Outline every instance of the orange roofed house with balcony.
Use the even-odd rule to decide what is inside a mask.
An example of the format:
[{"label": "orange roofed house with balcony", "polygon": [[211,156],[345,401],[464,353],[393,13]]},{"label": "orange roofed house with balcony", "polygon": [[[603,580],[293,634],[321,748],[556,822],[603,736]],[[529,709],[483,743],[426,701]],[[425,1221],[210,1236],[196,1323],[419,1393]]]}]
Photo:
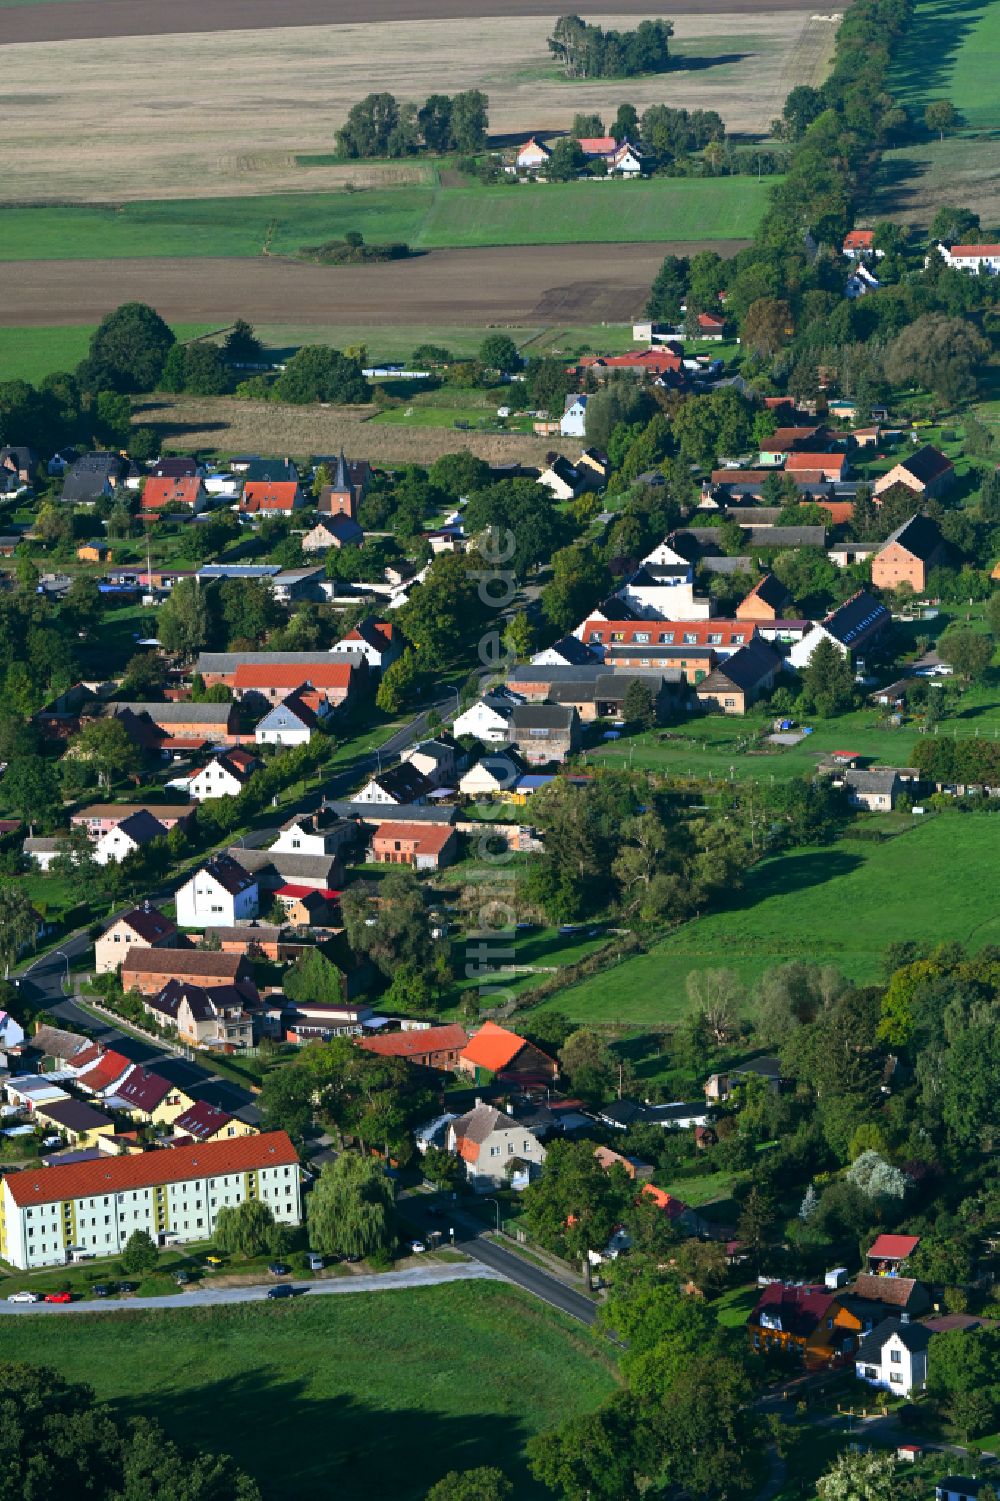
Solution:
[{"label": "orange roofed house with balcony", "polygon": [[474,1076],[477,1082],[484,1082],[486,1076],[492,1075],[505,1083],[525,1085],[549,1084],[558,1076],[558,1067],[555,1061],[527,1040],[488,1020],[470,1040],[459,1058],[461,1070]]}]

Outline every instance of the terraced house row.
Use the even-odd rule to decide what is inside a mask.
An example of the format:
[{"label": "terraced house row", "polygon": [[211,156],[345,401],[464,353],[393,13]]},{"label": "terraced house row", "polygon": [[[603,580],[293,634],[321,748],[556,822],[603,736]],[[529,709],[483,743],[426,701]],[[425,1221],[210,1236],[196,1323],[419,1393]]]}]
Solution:
[{"label": "terraced house row", "polygon": [[135,1230],[146,1230],[158,1245],[208,1240],[212,1236],[220,1208],[255,1199],[268,1205],[277,1222],[296,1226],[303,1220],[298,1155],[285,1131],[255,1136],[147,1151],[137,1155],[101,1158],[22,1170],[5,1176],[0,1193],[0,1257],[21,1270],[66,1263],[78,1256],[107,1256],[119,1253]]}]

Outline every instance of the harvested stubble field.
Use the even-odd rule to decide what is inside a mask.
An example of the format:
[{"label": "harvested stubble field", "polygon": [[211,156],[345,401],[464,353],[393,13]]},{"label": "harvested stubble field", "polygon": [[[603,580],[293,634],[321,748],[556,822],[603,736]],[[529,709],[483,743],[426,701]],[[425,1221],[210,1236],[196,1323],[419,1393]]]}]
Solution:
[{"label": "harvested stubble field", "polygon": [[[421,99],[433,92],[482,87],[490,96],[490,124],[499,133],[567,129],[576,111],[598,110],[611,117],[625,96],[640,110],[653,103],[719,110],[730,131],[766,131],[792,82],[818,82],[826,73],[836,22],[798,10],[782,11],[730,4],[725,11],[676,16],[677,68],[668,75],[626,80],[566,81],[551,65],[546,45],[553,14],[525,18],[513,26],[509,17],[393,21],[168,35],[111,37],[97,49],[90,40],[26,41],[6,57],[3,116],[5,155],[3,193],[7,201],[82,201],[323,190],[343,184],[344,168],[333,163],[295,164],[296,155],[328,152],[350,106],[371,90],[387,90],[404,99]],[[40,14],[32,8],[0,10],[0,38],[13,19]],[[69,0],[50,8],[56,17],[77,12],[87,0]]]},{"label": "harvested stubble field", "polygon": [[641,310],[653,278],[669,245],[557,246],[437,251],[409,262],[330,268],[279,259],[162,259],[22,262],[0,265],[0,301],[6,325],[39,326],[95,322],[124,301],[137,300],[152,303],[169,322],[225,324],[247,315],[259,324],[366,324],[373,327],[510,324],[528,326],[627,322]]},{"label": "harvested stubble field", "polygon": [[[18,42],[173,33],[241,30],[249,26],[257,28],[347,24],[361,20],[372,23],[437,18],[455,22],[471,15],[516,18],[552,13],[551,0],[213,0],[210,5],[198,0],[117,0],[0,0],[0,11],[10,11],[0,21],[0,41]],[[574,6],[577,14],[609,18],[663,14],[662,0],[581,0]],[[671,0],[670,15],[703,14],[716,8],[707,0]],[[769,0],[772,11],[811,11],[815,0]],[[719,8],[740,13],[757,11],[757,0],[723,0]]]},{"label": "harvested stubble field", "polygon": [[548,452],[559,451],[572,458],[579,450],[579,442],[514,434],[486,434],[446,427],[408,426],[372,422],[375,407],[296,406],[231,398],[203,398],[162,396],[137,404],[134,419],[137,425],[155,427],[165,452],[213,451],[228,454],[252,451],[276,453],[361,452],[374,463],[428,465],[441,455],[466,449],[494,464],[515,459],[527,464],[543,464]]}]

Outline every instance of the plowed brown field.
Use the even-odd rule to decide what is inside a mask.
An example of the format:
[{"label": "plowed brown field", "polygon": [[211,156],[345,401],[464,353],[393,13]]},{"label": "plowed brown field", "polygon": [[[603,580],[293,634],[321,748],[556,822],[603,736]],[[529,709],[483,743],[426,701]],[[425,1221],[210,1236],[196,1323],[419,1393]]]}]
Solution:
[{"label": "plowed brown field", "polygon": [[[690,254],[702,249],[722,249],[721,244],[666,244],[568,245],[435,251],[407,262],[331,268],[282,259],[178,259],[39,261],[0,264],[0,304],[7,327],[96,323],[110,310],[129,299],[149,302],[170,322],[228,322],[241,315],[259,323],[396,325],[587,324],[628,321],[640,311],[665,253]],[[734,254],[746,242],[728,241],[724,251]]]}]

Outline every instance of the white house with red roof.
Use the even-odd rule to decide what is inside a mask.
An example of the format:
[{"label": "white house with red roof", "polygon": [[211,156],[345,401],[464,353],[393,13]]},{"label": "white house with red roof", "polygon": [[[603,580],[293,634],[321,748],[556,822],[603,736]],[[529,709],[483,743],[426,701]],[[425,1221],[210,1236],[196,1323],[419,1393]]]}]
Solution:
[{"label": "white house with red roof", "polygon": [[107,1156],[7,1174],[0,1185],[0,1216],[5,1228],[5,1259],[21,1270],[66,1263],[75,1252],[98,1257],[119,1255],[132,1233],[145,1230],[158,1245],[211,1239],[220,1209],[236,1206],[251,1197],[267,1205],[277,1223],[300,1225],[302,1213],[298,1154],[286,1133],[278,1131],[116,1157]]},{"label": "white house with red roof", "polygon": [[937,248],[948,266],[967,273],[996,275],[1000,274],[1000,243],[965,244],[948,247],[939,242]]},{"label": "white house with red roof", "polygon": [[189,796],[198,802],[227,796],[238,796],[252,776],[263,764],[258,756],[238,748],[217,755],[196,770],[185,782]]},{"label": "white house with red roof", "polygon": [[347,633],[330,649],[333,655],[364,656],[371,670],[382,671],[401,655],[403,648],[402,636],[399,627],[390,622],[368,617]]},{"label": "white house with red roof", "polygon": [[852,229],[846,236],[842,245],[842,254],[850,260],[862,260],[871,256],[882,257],[885,252],[874,248],[874,231],[870,229]]},{"label": "white house with red roof", "polygon": [[513,169],[519,171],[537,172],[546,166],[551,156],[551,151],[546,145],[532,136],[518,150]]}]

